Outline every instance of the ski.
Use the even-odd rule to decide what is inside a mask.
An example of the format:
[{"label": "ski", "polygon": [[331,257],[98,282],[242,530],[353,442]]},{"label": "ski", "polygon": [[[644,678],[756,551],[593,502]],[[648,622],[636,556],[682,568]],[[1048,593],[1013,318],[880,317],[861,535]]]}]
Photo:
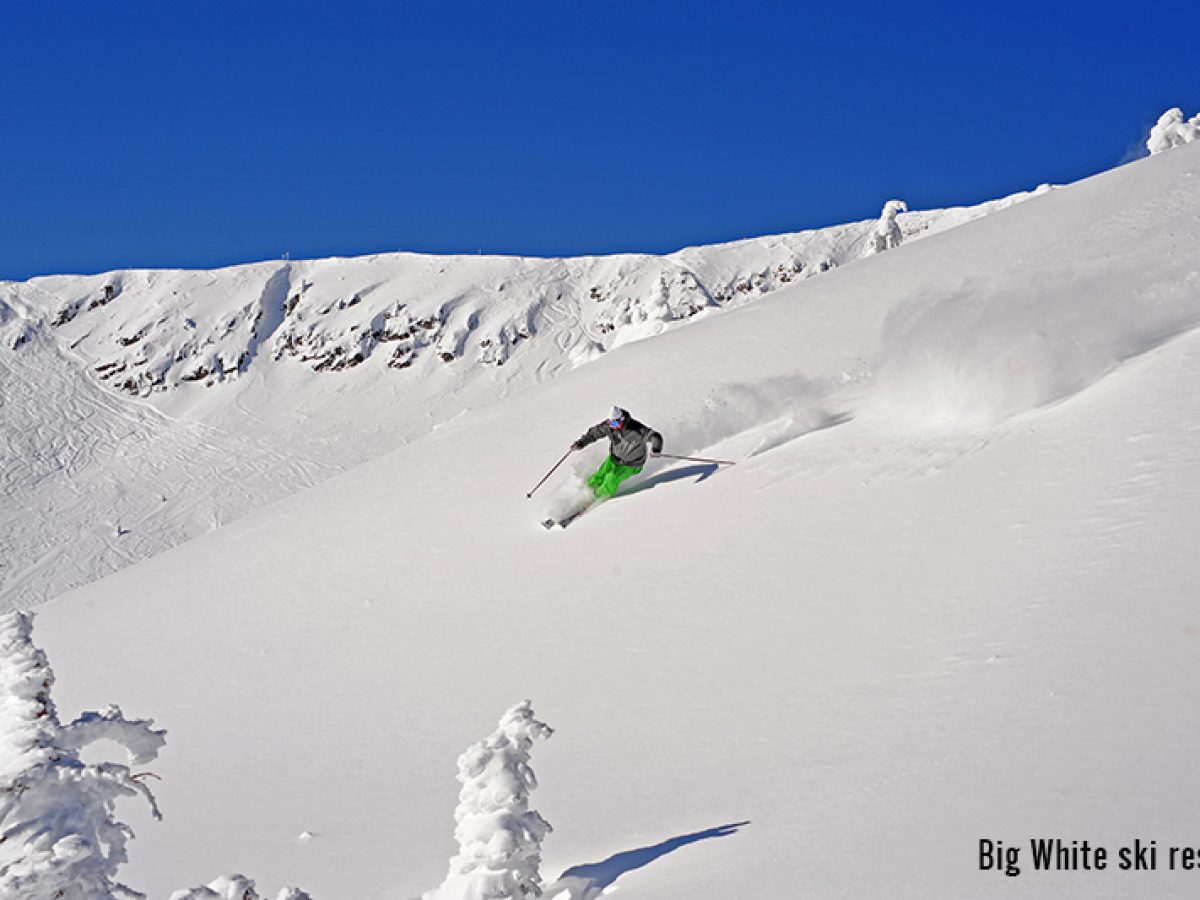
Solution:
[{"label": "ski", "polygon": [[590,502],[589,504],[567,515],[560,519],[548,518],[541,522],[542,526],[548,530],[552,530],[556,526],[565,529],[586,512],[595,504]]},{"label": "ski", "polygon": [[559,528],[566,528],[580,517],[591,508],[590,504],[582,508],[558,521]]}]

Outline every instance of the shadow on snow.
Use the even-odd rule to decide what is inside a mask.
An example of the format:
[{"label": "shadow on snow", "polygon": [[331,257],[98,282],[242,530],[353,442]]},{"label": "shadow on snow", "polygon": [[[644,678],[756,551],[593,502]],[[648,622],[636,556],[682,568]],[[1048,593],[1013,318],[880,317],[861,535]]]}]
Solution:
[{"label": "shadow on snow", "polygon": [[700,483],[713,475],[719,467],[715,464],[702,464],[670,469],[651,476],[632,486],[628,490],[618,492],[617,496],[627,496],[651,489],[658,485],[674,481],[696,477],[696,483]]},{"label": "shadow on snow", "polygon": [[580,865],[567,869],[555,883],[546,888],[545,895],[550,900],[596,900],[623,874],[641,868],[686,845],[704,840],[733,835],[749,821],[720,826],[694,833],[675,837],[654,845],[618,853],[600,862]]}]

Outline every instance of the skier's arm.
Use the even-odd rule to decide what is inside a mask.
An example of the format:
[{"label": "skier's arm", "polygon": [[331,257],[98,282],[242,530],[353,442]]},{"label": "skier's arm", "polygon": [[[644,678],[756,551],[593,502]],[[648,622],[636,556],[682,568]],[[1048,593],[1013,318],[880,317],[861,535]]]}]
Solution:
[{"label": "skier's arm", "polygon": [[653,453],[660,453],[663,446],[663,439],[660,433],[643,424],[639,423],[640,427],[639,432]]},{"label": "skier's arm", "polygon": [[605,436],[608,431],[607,422],[602,422],[590,428],[578,439],[572,444],[572,449],[579,450]]}]

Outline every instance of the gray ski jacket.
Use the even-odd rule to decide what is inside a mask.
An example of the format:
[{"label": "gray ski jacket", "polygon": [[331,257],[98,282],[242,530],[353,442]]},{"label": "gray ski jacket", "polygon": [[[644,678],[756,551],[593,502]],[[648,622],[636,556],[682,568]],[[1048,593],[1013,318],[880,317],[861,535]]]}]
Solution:
[{"label": "gray ski jacket", "polygon": [[627,417],[620,429],[611,428],[606,420],[591,427],[574,443],[576,447],[581,448],[607,436],[610,442],[610,454],[618,464],[640,468],[645,464],[648,454],[648,449],[656,453],[661,452],[664,440],[659,433],[631,417]]}]

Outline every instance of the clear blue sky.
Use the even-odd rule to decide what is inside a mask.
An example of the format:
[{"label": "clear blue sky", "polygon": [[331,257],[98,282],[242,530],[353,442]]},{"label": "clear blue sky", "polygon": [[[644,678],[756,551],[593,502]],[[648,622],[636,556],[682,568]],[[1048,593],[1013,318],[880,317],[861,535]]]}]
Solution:
[{"label": "clear blue sky", "polygon": [[1200,2],[1080,3],[775,2],[500,0],[489,2],[224,2],[220,0],[44,0],[3,3],[0,90],[0,279],[128,267],[206,267],[290,255],[294,258],[400,250],[558,255],[628,251],[665,252],[682,246],[871,218],[891,196],[921,208],[978,201],[1047,182],[1073,180],[1116,165],[1166,107],[1200,112]]}]

